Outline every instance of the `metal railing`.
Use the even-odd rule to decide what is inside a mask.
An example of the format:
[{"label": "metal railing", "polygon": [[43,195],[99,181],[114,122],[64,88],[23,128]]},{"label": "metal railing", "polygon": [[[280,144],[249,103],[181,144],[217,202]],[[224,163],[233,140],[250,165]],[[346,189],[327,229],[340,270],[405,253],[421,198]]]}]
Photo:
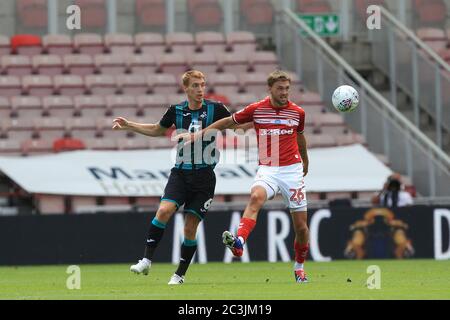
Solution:
[{"label": "metal railing", "polygon": [[444,141],[445,136],[450,132],[450,66],[434,51],[416,36],[411,30],[407,28],[386,9],[381,8],[381,30],[369,30],[369,37],[372,42],[372,57],[374,65],[389,77],[390,83],[390,100],[393,105],[397,106],[397,86],[412,98],[413,121],[417,128],[421,128],[420,110],[425,111],[434,121],[434,140],[437,145],[442,148],[443,144],[450,141]]},{"label": "metal railing", "polygon": [[[319,92],[327,106],[331,109],[331,94],[338,85],[347,84],[354,86],[359,92],[361,102],[356,112],[344,115],[346,123],[354,130],[362,134],[365,138],[371,150],[376,153],[381,153],[387,156],[393,169],[411,177],[420,194],[426,196],[450,196],[450,158],[407,119],[388,101],[381,95],[344,60],[322,39],[315,34],[311,29],[290,10],[286,9],[278,18],[276,34],[278,55],[285,68],[295,70],[307,88]],[[349,155],[349,165],[351,165],[351,155]]]}]

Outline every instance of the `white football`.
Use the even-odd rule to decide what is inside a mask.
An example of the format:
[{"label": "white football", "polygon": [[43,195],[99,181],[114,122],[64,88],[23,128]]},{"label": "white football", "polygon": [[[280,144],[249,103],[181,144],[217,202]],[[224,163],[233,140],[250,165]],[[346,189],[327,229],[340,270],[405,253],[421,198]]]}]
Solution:
[{"label": "white football", "polygon": [[337,88],[334,92],[332,96],[332,103],[335,108],[340,112],[350,112],[354,111],[357,107],[359,103],[359,97],[358,93],[352,86],[346,85],[342,85]]}]

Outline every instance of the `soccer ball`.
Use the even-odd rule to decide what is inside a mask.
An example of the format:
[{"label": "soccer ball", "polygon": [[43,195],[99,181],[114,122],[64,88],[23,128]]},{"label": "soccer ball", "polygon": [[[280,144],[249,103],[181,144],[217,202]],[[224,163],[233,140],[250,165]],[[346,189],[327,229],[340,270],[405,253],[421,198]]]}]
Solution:
[{"label": "soccer ball", "polygon": [[332,103],[335,108],[340,112],[351,112],[355,110],[359,103],[359,96],[357,91],[352,87],[348,85],[342,85],[337,88],[334,92],[332,96]]}]

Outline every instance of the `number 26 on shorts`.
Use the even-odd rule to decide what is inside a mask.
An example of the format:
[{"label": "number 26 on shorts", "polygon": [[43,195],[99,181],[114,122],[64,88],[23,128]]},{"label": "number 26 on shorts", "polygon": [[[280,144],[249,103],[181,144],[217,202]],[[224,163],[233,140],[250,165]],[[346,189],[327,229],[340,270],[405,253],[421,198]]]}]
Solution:
[{"label": "number 26 on shorts", "polygon": [[290,201],[299,203],[303,201],[304,199],[304,192],[303,194],[302,189],[289,189],[292,194],[290,198]]}]

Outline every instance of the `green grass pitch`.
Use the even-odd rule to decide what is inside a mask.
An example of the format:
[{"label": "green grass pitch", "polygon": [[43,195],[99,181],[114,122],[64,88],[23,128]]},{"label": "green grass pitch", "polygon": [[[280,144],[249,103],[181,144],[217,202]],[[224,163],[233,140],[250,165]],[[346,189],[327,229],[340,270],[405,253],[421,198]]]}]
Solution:
[{"label": "green grass pitch", "polygon": [[[359,261],[307,262],[305,266],[310,282],[306,284],[295,284],[291,263],[277,263],[259,262],[226,264],[222,263],[193,264],[188,272],[185,284],[178,286],[168,286],[167,282],[177,267],[170,264],[154,263],[148,276],[132,274],[129,270],[129,264],[99,265],[81,265],[81,289],[67,290],[66,282],[70,274],[66,273],[68,265],[43,266],[0,267],[0,299],[146,299],[169,300],[217,300],[240,299],[257,300],[354,299],[450,299],[450,261],[418,260],[367,260]],[[367,289],[367,279],[372,275],[366,272],[369,265],[377,265],[381,272],[381,289]]]}]

